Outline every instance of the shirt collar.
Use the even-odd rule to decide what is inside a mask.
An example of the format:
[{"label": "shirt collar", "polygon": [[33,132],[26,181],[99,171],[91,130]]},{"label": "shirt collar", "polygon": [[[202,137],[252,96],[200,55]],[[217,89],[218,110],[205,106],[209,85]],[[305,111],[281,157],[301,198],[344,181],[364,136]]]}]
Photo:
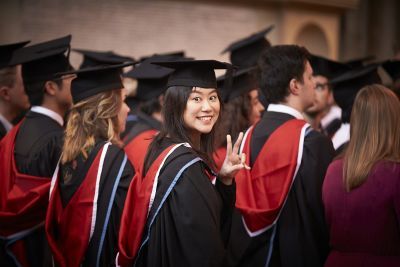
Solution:
[{"label": "shirt collar", "polygon": [[0,116],[0,121],[3,125],[7,132],[10,131],[13,126],[1,113]]},{"label": "shirt collar", "polygon": [[284,113],[288,114],[296,118],[296,119],[300,119],[304,120],[304,118],[302,114],[297,110],[289,106],[282,104],[269,104],[267,110],[267,111]]},{"label": "shirt collar", "polygon": [[62,117],[57,113],[49,109],[42,106],[32,106],[31,111],[47,116],[54,120],[59,124],[62,126],[64,125],[64,121]]}]

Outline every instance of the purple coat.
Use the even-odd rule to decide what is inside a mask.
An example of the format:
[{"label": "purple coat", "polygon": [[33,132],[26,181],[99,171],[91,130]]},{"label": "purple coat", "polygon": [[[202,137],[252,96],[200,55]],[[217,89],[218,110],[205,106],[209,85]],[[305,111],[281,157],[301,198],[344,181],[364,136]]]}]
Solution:
[{"label": "purple coat", "polygon": [[366,181],[360,186],[347,193],[343,183],[343,159],[334,161],[330,164],[323,185],[323,201],[325,208],[325,215],[330,234],[330,253],[325,264],[326,267],[337,266],[372,266],[400,266],[400,163],[379,161],[372,169]]}]

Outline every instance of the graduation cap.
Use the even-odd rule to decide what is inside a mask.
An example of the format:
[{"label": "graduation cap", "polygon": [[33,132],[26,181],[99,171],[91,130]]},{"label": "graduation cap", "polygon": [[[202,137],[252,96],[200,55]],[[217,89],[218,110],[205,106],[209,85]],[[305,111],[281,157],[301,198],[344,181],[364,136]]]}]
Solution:
[{"label": "graduation cap", "polygon": [[185,57],[185,52],[183,51],[173,51],[175,52],[158,53],[154,54],[150,56],[145,56],[140,58],[140,61],[142,61],[146,60],[150,58],[159,57],[168,57],[177,58],[181,58]]},{"label": "graduation cap", "polygon": [[230,56],[230,60],[232,64],[240,68],[244,68],[253,66],[257,65],[257,62],[260,56],[265,49],[271,47],[270,42],[264,37],[275,27],[272,25],[267,28],[257,33],[251,35],[247,37],[234,42],[222,51],[222,53],[231,52]]},{"label": "graduation cap", "polygon": [[365,63],[368,61],[374,60],[375,58],[375,56],[370,56],[363,57],[350,60],[349,60],[343,63],[353,68],[359,68],[365,66]]},{"label": "graduation cap", "polygon": [[124,87],[122,81],[121,76],[123,67],[130,66],[134,64],[134,62],[129,62],[125,63],[116,65],[100,66],[77,70],[60,73],[60,75],[65,75],[76,74],[77,76],[71,83],[71,94],[73,99],[73,103],[76,103],[96,94],[116,89],[120,89]]},{"label": "graduation cap", "polygon": [[224,86],[226,81],[226,75],[221,76],[217,78],[218,88],[220,89],[222,98],[224,102],[227,102],[242,94],[243,93],[251,91],[251,90],[259,88],[258,80],[257,80],[256,76],[258,68],[256,67],[245,68],[234,73],[231,84],[229,87]]},{"label": "graduation cap", "polygon": [[148,58],[140,63],[132,70],[122,76],[138,80],[136,98],[141,101],[146,101],[157,97],[163,93],[167,89],[167,85],[168,77],[174,70],[170,68],[163,67],[159,65],[151,64],[154,62],[172,61],[177,60],[181,60],[183,54],[179,53],[173,53],[175,54],[155,55]]},{"label": "graduation cap", "polygon": [[187,86],[192,87],[213,88],[217,88],[217,83],[215,75],[214,69],[228,69],[228,71],[232,71],[233,66],[231,64],[217,61],[215,60],[182,60],[178,61],[155,62],[151,63],[154,64],[173,69],[174,70],[170,75],[168,80],[167,87],[174,86]]},{"label": "graduation cap", "polygon": [[22,64],[22,74],[25,84],[42,81],[50,80],[58,77],[56,73],[64,72],[70,70],[71,68],[68,57],[63,54],[68,50],[68,56],[70,47],[71,35],[69,35],[64,37],[57,39],[18,49],[14,54],[12,62],[14,65]]},{"label": "graduation cap", "polygon": [[14,43],[10,44],[0,45],[0,69],[3,68],[11,66],[13,66],[12,62],[12,58],[14,53],[14,51],[23,47],[31,41],[25,41],[23,42]]},{"label": "graduation cap", "polygon": [[330,82],[333,87],[333,92],[334,98],[336,102],[342,110],[342,122],[350,122],[350,117],[353,104],[358,91],[367,85],[381,83],[381,80],[377,72],[378,64],[372,64],[370,65],[352,70],[341,75],[330,81]]},{"label": "graduation cap", "polygon": [[400,61],[398,60],[390,60],[382,63],[382,66],[392,79],[394,81],[396,81],[398,79],[400,79]]},{"label": "graduation cap", "polygon": [[313,55],[311,55],[310,62],[310,64],[313,70],[313,75],[315,76],[320,75],[325,77],[329,80],[342,74],[351,69],[348,65],[328,59],[321,56]]},{"label": "graduation cap", "polygon": [[83,61],[80,66],[79,68],[82,69],[90,67],[105,65],[110,65],[121,64],[125,62],[130,62],[135,60],[131,57],[118,55],[111,51],[94,51],[79,49],[73,49],[73,51],[77,52],[83,55],[84,56]]}]

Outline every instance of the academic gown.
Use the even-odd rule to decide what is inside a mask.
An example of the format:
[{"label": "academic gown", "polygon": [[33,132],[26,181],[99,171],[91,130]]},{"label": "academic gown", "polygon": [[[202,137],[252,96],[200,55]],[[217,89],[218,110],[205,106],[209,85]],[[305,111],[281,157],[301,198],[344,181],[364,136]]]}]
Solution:
[{"label": "academic gown", "polygon": [[[115,182],[117,185],[108,224],[106,230],[100,255],[99,266],[114,266],[116,254],[118,249],[117,245],[120,220],[125,201],[126,195],[130,182],[134,175],[134,171],[132,166],[128,160],[126,160],[124,151],[115,145],[110,145],[105,155],[102,171],[99,184],[97,206],[97,211],[93,234],[88,244],[83,247],[84,253],[84,259],[81,266],[96,266],[96,262],[99,252],[99,246],[113,188]],[[78,157],[75,163],[69,163],[60,166],[58,184],[59,196],[54,196],[51,200],[47,217],[46,228],[47,235],[54,241],[51,246],[54,253],[53,243],[57,245],[56,250],[59,250],[67,260],[71,257],[71,251],[62,249],[63,247],[57,244],[57,242],[64,242],[57,237],[63,235],[56,222],[51,220],[50,210],[57,198],[61,200],[63,212],[68,208],[71,208],[70,212],[74,215],[76,206],[68,207],[72,203],[77,201],[76,196],[83,187],[95,187],[95,184],[85,184],[84,181],[87,177],[89,169],[94,163],[95,158],[99,156],[100,151],[106,142],[104,141],[98,141],[90,153],[87,160],[83,160],[82,156]],[[122,172],[119,182],[116,181],[121,167]],[[69,225],[65,229],[69,234],[72,225]],[[78,225],[78,229],[84,229],[85,225]],[[48,227],[50,221],[54,224],[53,228]],[[79,232],[86,238],[84,230]],[[77,238],[71,234],[68,238]],[[72,266],[71,261],[66,266]],[[71,165],[76,165],[75,170]],[[64,180],[69,176],[68,181]],[[54,261],[57,263],[57,256]]]},{"label": "academic gown", "polygon": [[145,131],[151,130],[155,130],[159,131],[161,128],[161,123],[152,117],[144,113],[139,111],[138,113],[137,111],[137,120],[136,124],[132,127],[129,133],[125,136],[124,141],[125,144],[128,144],[136,137],[141,133]]},{"label": "academic gown", "polygon": [[22,173],[43,177],[51,177],[54,171],[61,154],[63,135],[63,127],[51,118],[45,115],[31,111],[30,110],[27,114],[25,119],[21,126],[16,139],[15,152],[16,163],[18,170]]},{"label": "academic gown", "polygon": [[7,131],[3,124],[0,122],[0,141],[7,133]]},{"label": "academic gown", "polygon": [[[334,150],[329,139],[314,130],[305,135],[302,160],[299,169],[275,227],[255,237],[251,238],[245,230],[240,212],[236,209],[232,227],[230,246],[229,266],[265,266],[268,257],[270,256],[270,266],[280,266],[284,267],[294,266],[305,267],[322,266],[327,256],[328,250],[328,233],[324,218],[324,213],[321,195],[322,185],[326,170],[334,155]],[[251,153],[250,158],[251,166],[255,162],[264,144],[272,133],[280,126],[293,118],[290,114],[266,111],[259,123],[255,126],[250,145]]]},{"label": "academic gown", "polygon": [[[139,254],[136,266],[225,266],[226,247],[230,232],[231,218],[235,200],[235,185],[227,186],[217,179],[215,186],[211,182],[208,169],[204,162],[198,161],[184,171],[161,208],[157,213],[157,208],[176,173],[188,162],[197,157],[191,148],[181,146],[170,155],[161,171],[154,201],[148,217],[144,233],[149,232],[149,239]],[[156,154],[159,154],[172,143],[165,141]],[[150,219],[156,214],[155,220],[150,228]]]},{"label": "academic gown", "polygon": [[[54,120],[48,116],[31,111],[29,111],[26,116],[20,127],[16,137],[14,154],[16,167],[20,173],[41,177],[47,177],[42,179],[47,179],[52,176],[60,156],[62,145],[63,128]],[[51,266],[51,253],[47,243],[44,227],[41,227],[23,239],[24,245],[27,253],[26,258],[30,265],[28,266]],[[15,266],[11,262],[7,266]]]}]

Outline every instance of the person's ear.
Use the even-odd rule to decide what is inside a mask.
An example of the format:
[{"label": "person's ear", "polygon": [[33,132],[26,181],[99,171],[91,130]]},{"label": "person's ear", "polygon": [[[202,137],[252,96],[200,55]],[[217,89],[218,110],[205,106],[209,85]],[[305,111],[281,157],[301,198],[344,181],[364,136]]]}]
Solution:
[{"label": "person's ear", "polygon": [[1,86],[0,89],[0,98],[6,100],[4,101],[9,101],[11,99],[10,92],[9,93],[10,88],[7,86]]},{"label": "person's ear", "polygon": [[50,94],[48,95],[54,96],[59,88],[58,89],[58,85],[55,82],[51,81],[47,81],[44,86],[45,93]]},{"label": "person's ear", "polygon": [[295,95],[299,95],[299,93],[300,89],[298,80],[294,78],[292,78],[289,83],[289,90],[291,94]]}]

